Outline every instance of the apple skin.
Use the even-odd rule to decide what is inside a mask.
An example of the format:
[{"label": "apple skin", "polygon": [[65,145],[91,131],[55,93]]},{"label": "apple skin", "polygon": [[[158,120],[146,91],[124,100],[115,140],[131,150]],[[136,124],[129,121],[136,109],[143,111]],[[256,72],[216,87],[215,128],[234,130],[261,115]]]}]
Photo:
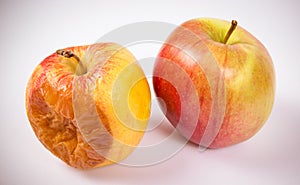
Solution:
[{"label": "apple skin", "polygon": [[150,108],[151,98],[149,87],[143,71],[137,63],[135,58],[126,48],[114,43],[97,43],[92,45],[80,46],[67,48],[63,50],[73,52],[81,61],[84,69],[78,70],[79,62],[73,57],[69,58],[53,53],[42,61],[35,69],[28,82],[26,90],[26,109],[28,118],[33,129],[37,137],[46,148],[59,158],[72,167],[83,169],[87,169],[102,166],[120,161],[128,156],[141,139],[145,131],[150,114]]},{"label": "apple skin", "polygon": [[[153,84],[156,95],[163,100],[167,111],[166,116],[173,126],[184,136],[190,141],[207,148],[219,148],[228,146],[242,142],[250,138],[258,132],[267,120],[272,110],[275,94],[275,74],[273,64],[271,58],[266,49],[257,39],[238,25],[224,45],[224,38],[231,25],[230,22],[222,20],[210,18],[199,18],[187,21],[173,31],[163,45],[159,53],[154,67],[153,78]],[[192,89],[195,89],[197,98],[192,99]],[[183,108],[182,104],[183,100],[187,102]],[[192,120],[196,120],[195,124]]]}]

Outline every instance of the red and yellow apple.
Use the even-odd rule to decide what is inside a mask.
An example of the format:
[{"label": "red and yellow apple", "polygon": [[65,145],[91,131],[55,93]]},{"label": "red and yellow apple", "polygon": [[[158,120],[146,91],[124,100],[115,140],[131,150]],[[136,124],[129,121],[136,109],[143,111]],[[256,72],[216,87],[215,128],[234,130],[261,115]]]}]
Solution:
[{"label": "red and yellow apple", "polygon": [[274,69],[271,58],[263,44],[243,28],[237,25],[236,21],[229,22],[222,20],[210,18],[200,18],[187,21],[174,30],[165,42],[159,53],[154,67],[153,78],[153,83],[155,92],[158,97],[163,100],[167,110],[166,116],[173,126],[184,136],[192,142],[204,147],[213,148],[219,148],[239,143],[248,139],[257,133],[266,121],[271,112],[274,100],[275,92],[275,78]]},{"label": "red and yellow apple", "polygon": [[151,98],[149,87],[143,71],[137,63],[135,57],[125,48],[117,44],[111,43],[98,43],[87,46],[72,47],[57,51],[46,58],[37,66],[29,80],[26,91],[26,107],[28,118],[36,135],[43,145],[55,155],[72,167],[84,169],[92,168],[102,166],[123,160],[130,154],[141,139],[147,126],[148,118],[149,120]]}]

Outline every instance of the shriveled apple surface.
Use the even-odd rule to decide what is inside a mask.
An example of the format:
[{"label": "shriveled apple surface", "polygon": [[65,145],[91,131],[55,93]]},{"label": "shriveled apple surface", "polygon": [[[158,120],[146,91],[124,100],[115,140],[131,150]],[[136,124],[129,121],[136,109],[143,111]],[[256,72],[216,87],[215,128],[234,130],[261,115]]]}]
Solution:
[{"label": "shriveled apple surface", "polygon": [[[93,44],[95,45],[67,48],[63,50],[74,53],[81,61],[77,61],[73,58],[67,58],[56,53],[52,54],[37,66],[30,79],[27,86],[26,97],[26,107],[29,120],[35,133],[44,146],[57,156],[68,164],[76,168],[86,169],[105,165],[122,160],[131,153],[142,137],[147,125],[148,118],[150,113],[150,93],[148,84],[141,69],[136,62],[136,60],[128,50],[116,44],[108,43]],[[78,62],[82,62],[82,69],[80,69]]]}]

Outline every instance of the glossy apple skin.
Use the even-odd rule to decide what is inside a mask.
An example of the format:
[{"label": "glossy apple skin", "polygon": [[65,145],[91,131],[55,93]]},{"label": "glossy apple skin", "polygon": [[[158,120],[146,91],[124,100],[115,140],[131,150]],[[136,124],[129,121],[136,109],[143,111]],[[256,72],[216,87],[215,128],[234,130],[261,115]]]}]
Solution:
[{"label": "glossy apple skin", "polygon": [[[99,43],[88,46],[84,46],[72,47],[64,49],[71,51],[80,58],[87,71],[83,74],[78,73],[77,69],[78,63],[75,58],[67,58],[54,53],[42,61],[35,69],[28,82],[26,90],[26,109],[28,118],[33,129],[36,135],[43,145],[55,155],[74,168],[87,169],[106,165],[122,160],[128,156],[141,139],[146,128],[148,119],[150,115],[150,104],[151,100],[149,87],[143,72],[132,54],[125,48],[119,45],[112,43]],[[126,117],[122,115],[118,115],[118,110],[121,106]],[[117,81],[122,73],[122,84]],[[116,139],[124,145],[116,145]],[[97,126],[102,125],[101,130]],[[92,139],[98,143],[92,143]],[[129,125],[135,123],[134,127]],[[92,115],[93,111],[97,115]],[[118,150],[113,148],[117,146]]]},{"label": "glossy apple skin", "polygon": [[[225,36],[231,24],[229,22],[217,19],[202,18],[200,19],[194,19],[186,22],[173,31],[161,49],[159,53],[155,64],[153,76],[153,84],[156,95],[163,100],[166,106],[167,110],[166,116],[173,126],[177,128],[180,133],[192,142],[198,144],[211,148],[219,148],[229,146],[247,140],[257,133],[266,121],[271,112],[275,95],[275,73],[271,58],[266,49],[255,37],[239,26],[235,30],[226,44],[222,43]],[[191,96],[193,87],[195,89],[198,99],[189,99],[184,108],[182,106],[182,101]],[[185,85],[191,80],[194,87]],[[195,103],[199,105],[199,110],[198,112]],[[192,119],[197,120],[194,125]]]}]

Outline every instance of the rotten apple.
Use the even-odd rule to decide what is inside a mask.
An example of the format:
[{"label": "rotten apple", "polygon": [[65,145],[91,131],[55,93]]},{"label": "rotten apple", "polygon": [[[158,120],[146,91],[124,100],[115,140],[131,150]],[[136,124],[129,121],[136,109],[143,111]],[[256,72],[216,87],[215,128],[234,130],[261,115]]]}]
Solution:
[{"label": "rotten apple", "polygon": [[36,67],[28,82],[26,92],[26,105],[27,115],[31,125],[37,137],[45,147],[62,160],[71,166],[76,168],[87,169],[102,166],[123,160],[130,154],[141,139],[147,126],[150,113],[150,106],[151,100],[149,87],[144,74],[141,68],[137,63],[135,58],[126,48],[114,43],[98,43],[87,46],[72,47],[59,50],[46,58]]}]

